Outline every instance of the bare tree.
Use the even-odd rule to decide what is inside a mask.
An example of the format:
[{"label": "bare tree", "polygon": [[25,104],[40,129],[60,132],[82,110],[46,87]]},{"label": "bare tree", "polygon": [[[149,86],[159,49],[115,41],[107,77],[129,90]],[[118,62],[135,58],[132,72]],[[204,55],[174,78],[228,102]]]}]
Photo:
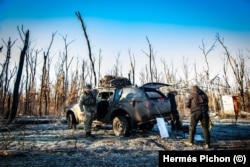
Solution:
[{"label": "bare tree", "polygon": [[48,90],[47,85],[47,78],[48,80],[47,75],[48,70],[47,67],[47,56],[44,52],[44,57],[43,55],[44,61],[42,71],[41,85],[39,103],[39,115],[42,116],[42,107],[44,103],[43,104],[43,99],[45,102],[45,113],[46,113],[48,105],[47,100],[47,94]]},{"label": "bare tree", "polygon": [[47,50],[47,52],[44,52],[43,55],[44,61],[42,71],[41,86],[39,102],[39,115],[42,116],[43,101],[46,101],[44,102],[45,108],[44,106],[45,110],[44,112],[46,116],[48,114],[48,110],[50,98],[49,95],[50,95],[49,82],[49,60],[50,50],[52,46],[54,38],[56,34],[57,33],[52,33],[52,37],[51,41]]},{"label": "bare tree", "polygon": [[41,50],[36,50],[33,48],[29,51],[27,52],[26,57],[26,68],[25,93],[25,105],[24,114],[32,114],[32,110],[34,110],[35,105],[36,91],[35,84],[35,80],[37,64],[37,57]]},{"label": "bare tree", "polygon": [[[92,75],[94,74],[93,69],[94,68],[89,68],[89,78],[90,82],[88,82],[92,85],[93,85],[92,81],[93,83],[93,77],[96,78]],[[92,60],[95,65],[96,58],[95,60],[95,58],[93,55]],[[88,67],[92,67],[91,63],[92,64],[90,61],[90,66]],[[96,85],[95,84],[95,86],[96,86]]]},{"label": "bare tree", "polygon": [[193,65],[194,67],[194,74],[195,72],[194,76],[195,74],[194,79],[194,83],[198,85],[206,85],[207,81],[206,83],[206,79],[204,79],[204,73],[202,72],[198,72],[197,67],[196,61]]},{"label": "bare tree", "polygon": [[4,118],[7,119],[8,119],[9,114],[11,110],[11,106],[10,101],[11,103],[11,97],[12,95],[10,91],[9,86],[11,81],[15,75],[17,71],[17,67],[15,66],[13,69],[9,70],[9,75],[10,73],[8,80],[6,80],[5,85],[9,85],[5,87],[9,89],[6,89],[5,92],[7,93],[4,93],[3,104],[4,106],[6,103],[7,108],[3,108],[7,111],[4,115]]},{"label": "bare tree", "polygon": [[213,51],[215,47],[216,39],[214,42],[209,48],[210,49],[206,50],[206,43],[205,45],[204,40],[202,40],[202,46],[198,48],[202,49],[201,50],[204,56],[206,65],[206,69],[204,69],[206,81],[206,87],[209,88],[210,88],[210,83],[209,85],[210,81],[210,71],[208,59],[209,52],[210,54],[212,50]]},{"label": "bare tree", "polygon": [[[102,59],[101,52],[101,48],[99,51],[99,56],[98,63],[99,61],[98,66],[98,80],[100,80],[101,76],[101,65]],[[98,81],[98,85],[99,87],[99,83]]]},{"label": "bare tree", "polygon": [[140,76],[140,84],[142,85],[148,82],[150,82],[150,76],[149,72],[150,74],[148,67],[148,66],[146,63],[144,70],[143,68],[139,74]]},{"label": "bare tree", "polygon": [[152,66],[153,76],[153,80],[156,82],[162,82],[162,78],[160,77],[161,75],[161,73],[158,73],[158,68],[159,68],[156,63],[155,56],[153,56],[152,59]]},{"label": "bare tree", "polygon": [[65,98],[64,101],[65,102],[67,98],[68,92],[68,86],[69,82],[68,77],[68,72],[73,59],[73,56],[69,61],[68,58],[68,48],[70,44],[74,42],[74,40],[73,40],[69,42],[67,42],[67,36],[62,36],[62,37],[64,41],[64,47],[63,58],[65,61],[64,60],[65,64],[65,79],[64,94],[65,96],[63,97]]},{"label": "bare tree", "polygon": [[186,84],[189,85],[189,77],[190,71],[188,62],[188,58],[185,59],[183,56],[183,67],[184,79]]},{"label": "bare tree", "polygon": [[[10,124],[15,118],[17,113],[19,98],[19,88],[22,75],[22,71],[24,63],[26,53],[28,49],[29,43],[29,31],[28,29],[25,33],[22,26],[22,31],[21,31],[18,26],[18,32],[19,30],[20,37],[22,40],[24,44],[24,46],[22,50],[20,55],[20,59],[17,73],[16,80],[14,86],[13,95],[12,108],[10,113],[9,122]],[[23,39],[23,36],[25,36],[25,39]]]},{"label": "bare tree", "polygon": [[149,70],[150,78],[150,82],[153,82],[153,73],[152,62],[154,54],[153,56],[153,50],[150,42],[147,36],[146,35],[146,39],[148,43],[149,47],[149,53],[147,53],[143,51],[145,55],[146,54],[149,58]]},{"label": "bare tree", "polygon": [[86,29],[86,27],[82,18],[80,12],[77,12],[75,13],[78,19],[81,23],[82,28],[84,32],[84,35],[86,39],[89,53],[89,57],[92,69],[92,71],[94,75],[94,80],[95,86],[97,85],[97,81],[95,69],[94,62],[92,54],[89,40],[88,35]]},{"label": "bare tree", "polygon": [[225,54],[229,62],[229,64],[233,72],[235,79],[237,83],[237,88],[239,92],[241,101],[242,103],[242,107],[243,111],[245,111],[245,107],[244,92],[244,77],[246,69],[245,60],[243,55],[242,52],[239,51],[238,55],[235,57],[232,56],[227,48],[224,43],[224,39],[219,36],[217,33],[216,38],[225,51]]},{"label": "bare tree", "polygon": [[[135,82],[135,58],[133,53],[133,56],[131,56],[131,52],[129,49],[128,53],[129,51],[130,63],[132,75],[132,83],[134,86]],[[130,73],[129,76],[129,80],[131,80],[130,77]]]},{"label": "bare tree", "polygon": [[29,60],[28,60],[30,72],[29,75],[30,75],[29,88],[28,93],[29,91],[28,102],[29,103],[31,103],[28,107],[30,111],[30,113],[34,114],[36,110],[37,106],[37,104],[36,97],[38,93],[37,92],[35,83],[36,81],[37,64],[37,61],[38,55],[42,50],[41,48],[40,50],[36,49],[37,50],[32,49],[30,54],[29,56]]},{"label": "bare tree", "polygon": [[165,59],[161,59],[161,61],[163,65],[163,70],[165,77],[165,82],[168,83],[169,82],[167,78],[169,78],[168,75],[168,68],[166,62],[166,60]]},{"label": "bare tree", "polygon": [[223,92],[223,93],[230,94],[230,86],[228,76],[228,63],[229,63],[227,58],[225,57],[224,56],[223,63],[223,79],[225,83],[226,86],[222,88],[224,89]]},{"label": "bare tree", "polygon": [[[1,108],[0,106],[2,113],[0,114],[4,114],[7,97],[9,93],[8,94],[9,89],[9,85],[10,81],[14,76],[16,71],[16,67],[13,68],[13,70],[10,70],[9,67],[11,56],[11,49],[14,44],[15,44],[16,40],[13,42],[11,42],[11,38],[9,38],[7,45],[3,39],[3,42],[7,48],[6,58],[5,61],[2,66],[2,70],[0,74],[0,94]],[[7,119],[9,115],[10,109],[7,109],[7,112],[4,117]],[[8,103],[7,106],[10,106]],[[0,47],[3,48],[3,47],[4,46]]]},{"label": "bare tree", "polygon": [[117,55],[113,70],[113,73],[115,77],[118,77],[119,75],[120,59],[119,61],[120,57],[120,51]]},{"label": "bare tree", "polygon": [[26,99],[25,104],[24,115],[28,114],[26,113],[29,112],[29,76],[30,78],[29,74],[29,70],[28,66],[29,68],[29,62],[28,64],[30,53],[29,55],[29,51],[27,51],[26,55],[26,59],[24,60],[26,60],[25,64],[26,68],[25,67],[26,71],[26,75],[25,86],[25,97]]},{"label": "bare tree", "polygon": [[63,106],[64,100],[64,96],[65,76],[63,66],[64,68],[65,59],[62,58],[60,52],[59,54],[59,58],[58,62],[60,62],[60,64],[55,64],[59,66],[54,67],[56,68],[56,81],[53,86],[54,94],[54,100],[55,112],[57,112],[59,110],[60,106]]},{"label": "bare tree", "polygon": [[176,77],[177,75],[177,71],[174,67],[174,63],[173,62],[169,65],[167,64],[165,59],[161,59],[161,61],[163,65],[164,73],[166,82],[165,80],[165,82],[170,84],[171,83],[175,83],[177,79]]},{"label": "bare tree", "polygon": [[78,89],[77,84],[78,76],[78,72],[77,70],[75,74],[72,74],[71,85],[68,98],[68,100],[67,98],[68,104],[75,104],[77,101],[77,97]]},{"label": "bare tree", "polygon": [[86,83],[87,78],[90,74],[90,71],[88,66],[88,62],[85,60],[83,60],[82,63],[82,69],[81,67],[82,71],[81,77],[82,81],[81,83],[83,84],[80,86],[81,88],[80,87],[81,91],[83,87]]}]

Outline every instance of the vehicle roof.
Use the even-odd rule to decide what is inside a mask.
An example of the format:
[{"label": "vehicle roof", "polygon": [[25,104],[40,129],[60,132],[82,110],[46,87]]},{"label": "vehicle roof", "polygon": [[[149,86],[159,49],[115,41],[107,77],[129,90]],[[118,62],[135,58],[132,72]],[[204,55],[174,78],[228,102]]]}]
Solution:
[{"label": "vehicle roof", "polygon": [[141,87],[145,88],[158,89],[165,86],[170,86],[172,85],[163,83],[155,82],[150,82],[148,83],[147,83],[141,86]]},{"label": "vehicle roof", "polygon": [[95,88],[99,91],[105,91],[110,90],[114,91],[117,87],[118,89],[121,88],[137,88],[152,89],[158,89],[165,86],[167,87],[168,86],[172,86],[169,84],[157,82],[150,82],[148,83],[147,83],[139,87],[131,85],[129,85],[118,87],[111,86],[99,87]]}]

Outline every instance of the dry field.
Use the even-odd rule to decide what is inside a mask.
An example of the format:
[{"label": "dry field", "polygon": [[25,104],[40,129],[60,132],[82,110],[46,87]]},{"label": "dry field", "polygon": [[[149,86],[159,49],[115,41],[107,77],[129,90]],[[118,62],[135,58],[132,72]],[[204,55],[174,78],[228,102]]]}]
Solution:
[{"label": "dry field", "polygon": [[[78,125],[77,130],[68,130],[65,120],[59,119],[45,119],[41,120],[29,119],[24,121],[20,121],[10,126],[1,125],[0,149],[0,166],[39,166],[43,167],[50,166],[124,166],[150,166],[148,167],[158,166],[158,154],[160,150],[201,150],[205,150],[203,147],[203,140],[198,138],[202,136],[201,129],[198,125],[197,132],[198,136],[195,144],[192,148],[184,145],[183,141],[187,138],[188,134],[182,131],[178,131],[172,132],[170,127],[167,123],[169,137],[162,139],[156,125],[152,131],[142,132],[138,130],[133,131],[132,136],[125,138],[116,137],[113,132],[110,126],[104,126],[98,129],[93,129],[93,134],[97,137],[94,139],[88,139],[84,138],[84,132],[83,125]],[[233,150],[238,149],[250,150],[250,120],[241,119],[236,123],[231,119],[225,120],[217,119],[212,121],[214,122],[214,126],[211,132],[211,148],[208,150]],[[183,126],[188,126],[188,119],[183,121]]]}]

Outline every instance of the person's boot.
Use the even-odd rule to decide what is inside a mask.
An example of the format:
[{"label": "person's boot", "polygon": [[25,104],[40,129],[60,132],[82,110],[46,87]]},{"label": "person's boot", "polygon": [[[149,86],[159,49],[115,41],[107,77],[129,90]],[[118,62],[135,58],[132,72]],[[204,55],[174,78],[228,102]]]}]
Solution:
[{"label": "person's boot", "polygon": [[209,149],[210,148],[210,144],[205,144],[204,147],[205,149]]},{"label": "person's boot", "polygon": [[180,121],[177,121],[176,123],[178,131],[179,130],[183,130],[183,129],[182,125]]},{"label": "person's boot", "polygon": [[185,143],[184,144],[188,146],[193,146],[194,144],[188,140],[183,142]]},{"label": "person's boot", "polygon": [[86,132],[86,133],[85,137],[88,138],[95,138],[95,136],[90,133],[92,132]]}]

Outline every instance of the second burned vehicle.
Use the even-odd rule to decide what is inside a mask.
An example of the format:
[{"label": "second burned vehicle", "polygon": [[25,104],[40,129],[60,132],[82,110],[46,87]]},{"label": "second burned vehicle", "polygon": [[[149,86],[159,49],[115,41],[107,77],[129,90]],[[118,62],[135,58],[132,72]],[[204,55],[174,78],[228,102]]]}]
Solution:
[{"label": "second burned vehicle", "polygon": [[[128,82],[122,85],[117,85],[107,86],[96,89],[96,94],[98,103],[97,108],[95,119],[93,123],[102,124],[112,124],[113,129],[115,136],[129,136],[132,129],[138,128],[150,130],[153,128],[156,122],[156,117],[166,118],[168,121],[171,110],[170,102],[167,98],[159,89],[160,87],[169,85],[161,83],[148,83],[141,86],[133,86]],[[65,108],[66,115],[68,124],[68,128],[75,128],[77,124],[84,122],[84,114],[80,111],[79,104],[75,104]]]}]

